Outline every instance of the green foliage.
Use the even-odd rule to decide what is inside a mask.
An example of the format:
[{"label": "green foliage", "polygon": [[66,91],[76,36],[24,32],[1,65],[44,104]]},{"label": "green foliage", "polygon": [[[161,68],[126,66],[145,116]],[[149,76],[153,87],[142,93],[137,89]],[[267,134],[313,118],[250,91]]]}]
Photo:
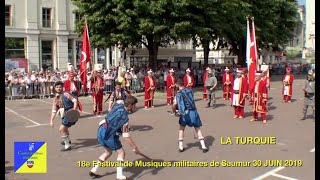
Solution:
[{"label": "green foliage", "polygon": [[286,51],[286,55],[288,59],[290,59],[298,57],[298,55],[302,55],[301,54],[302,49],[300,48],[287,48]]},{"label": "green foliage", "polygon": [[[167,46],[180,40],[184,41],[190,39],[194,39],[194,45],[206,44],[213,41],[218,42],[215,49],[219,49],[228,47],[231,53],[239,56],[240,61],[244,61],[246,34],[246,16],[254,17],[256,29],[256,38],[258,47],[264,49],[278,49],[282,47],[292,38],[294,29],[299,23],[298,13],[295,1],[291,0],[202,0],[72,0],[78,8],[77,13],[87,16],[87,21],[90,33],[90,39],[93,47],[103,47],[121,44],[124,48],[128,46],[138,46],[143,44],[149,49],[149,64],[154,65],[156,61],[156,57],[159,46]],[[79,22],[75,31],[82,35],[83,27],[83,22]]]}]

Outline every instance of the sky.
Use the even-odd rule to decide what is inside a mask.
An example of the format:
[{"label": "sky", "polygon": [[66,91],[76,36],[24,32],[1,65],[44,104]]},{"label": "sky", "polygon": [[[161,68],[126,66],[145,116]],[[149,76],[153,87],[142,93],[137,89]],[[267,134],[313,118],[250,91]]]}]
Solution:
[{"label": "sky", "polygon": [[305,1],[307,0],[297,0],[298,4],[301,5],[305,5]]}]

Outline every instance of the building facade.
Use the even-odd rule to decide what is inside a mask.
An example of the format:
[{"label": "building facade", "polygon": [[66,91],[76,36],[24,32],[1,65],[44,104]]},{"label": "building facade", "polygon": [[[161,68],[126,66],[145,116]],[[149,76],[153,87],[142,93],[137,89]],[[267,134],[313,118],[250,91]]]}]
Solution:
[{"label": "building facade", "polygon": [[[73,31],[75,25],[76,15],[73,11],[77,8],[68,0],[27,0],[23,1],[19,0],[5,0],[5,26],[6,48],[6,59],[15,58],[24,58],[28,60],[29,70],[48,69],[67,69],[67,63],[76,64],[79,55],[79,49],[81,45],[81,39]],[[21,44],[18,50],[15,44]],[[7,45],[7,42],[12,42]]]},{"label": "building facade", "polygon": [[[27,59],[29,71],[43,69],[53,69],[66,70],[68,62],[77,67],[79,64],[79,60],[81,55],[82,43],[82,39],[74,32],[76,21],[82,18],[74,12],[77,7],[69,0],[5,0],[5,36],[6,40],[5,55],[6,59],[22,58]],[[120,51],[118,47],[111,47],[109,48],[100,48],[92,49],[92,59],[94,63],[104,64],[108,68],[112,66],[124,65],[129,66],[148,62],[148,53],[147,48],[135,49],[133,55],[131,55],[132,49],[128,48],[125,53]],[[195,60],[195,52],[191,44],[187,43],[179,43],[168,48],[159,48],[158,59],[160,64],[165,64],[165,62],[179,62],[177,61],[187,62]]]}]

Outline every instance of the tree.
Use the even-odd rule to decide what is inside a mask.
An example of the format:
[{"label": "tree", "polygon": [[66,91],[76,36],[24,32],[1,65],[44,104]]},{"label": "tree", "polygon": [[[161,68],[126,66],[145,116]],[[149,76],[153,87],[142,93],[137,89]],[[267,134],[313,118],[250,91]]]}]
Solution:
[{"label": "tree", "polygon": [[[258,0],[253,0],[251,1],[247,1],[250,5],[250,10],[248,15],[251,17],[254,17],[256,29],[256,34],[257,46],[262,49],[274,50],[278,50],[284,47],[287,42],[293,37],[293,32],[299,23],[298,12],[295,0],[282,0],[278,1],[270,0],[266,0],[262,1]],[[225,28],[223,31],[225,35],[224,36],[228,41],[231,46],[230,53],[238,55],[239,60],[238,64],[245,65],[246,39],[246,20],[244,16],[241,24],[235,25],[230,28]],[[240,16],[239,18],[239,22],[241,22]],[[246,2],[245,0],[242,2]]]},{"label": "tree", "polygon": [[[166,46],[172,42],[171,35],[170,33],[174,26],[174,22],[170,15],[173,11],[172,1],[168,0],[115,0],[111,1],[97,0],[89,2],[82,0],[72,0],[79,9],[77,11],[81,14],[86,15],[88,23],[92,45],[98,47],[102,47],[115,45],[121,45],[123,49],[129,46],[139,46],[144,43],[149,52],[149,64],[151,68],[155,68],[157,59],[158,49],[161,46]],[[79,34],[82,32],[81,28],[83,24],[79,23],[76,30]]]}]

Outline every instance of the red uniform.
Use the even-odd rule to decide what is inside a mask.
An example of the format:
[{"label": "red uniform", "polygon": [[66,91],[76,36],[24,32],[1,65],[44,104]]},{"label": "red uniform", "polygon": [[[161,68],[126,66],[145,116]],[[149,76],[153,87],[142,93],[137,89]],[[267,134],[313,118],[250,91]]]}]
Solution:
[{"label": "red uniform", "polygon": [[235,111],[235,115],[234,118],[244,118],[244,113],[245,99],[247,95],[248,91],[248,84],[246,78],[242,77],[238,78],[236,78],[233,83],[233,89],[232,87],[231,92],[232,106],[233,106]]},{"label": "red uniform", "polygon": [[103,108],[103,103],[102,105],[103,100],[104,82],[103,78],[101,77],[94,77],[91,82],[92,95],[93,99],[93,112],[97,115],[101,113]]},{"label": "red uniform", "polygon": [[268,96],[268,92],[266,84],[266,81],[261,79],[262,80],[256,81],[254,88],[253,95],[254,93],[253,104],[253,117],[255,121],[258,119],[258,113],[260,113],[263,120],[264,121],[266,121],[267,104]]},{"label": "red uniform", "polygon": [[156,89],[157,86],[155,77],[151,76],[153,77],[146,76],[144,81],[145,85],[145,104],[144,102],[145,108],[151,107],[155,107],[153,105],[154,93]]},{"label": "red uniform", "polygon": [[204,73],[203,78],[203,82],[204,86],[203,89],[203,99],[206,100],[207,100],[207,86],[205,86],[205,82],[207,78],[208,74],[207,71],[206,73]]},{"label": "red uniform", "polygon": [[194,85],[194,78],[190,75],[185,75],[184,78],[184,86],[191,89],[191,91]]},{"label": "red uniform", "polygon": [[283,98],[283,102],[291,102],[292,92],[292,87],[294,79],[294,75],[292,74],[288,74],[284,75],[282,79],[283,83],[283,88],[282,92]]},{"label": "red uniform", "polygon": [[[74,71],[70,70],[72,71],[69,71],[69,79],[67,79],[64,83],[64,91],[67,92],[71,93],[72,94],[77,97],[78,102],[78,106],[80,111],[82,111],[82,105],[78,98],[79,94],[79,90],[80,90],[78,86],[78,83],[72,79],[74,78]],[[71,78],[72,80],[70,80]]]},{"label": "red uniform", "polygon": [[232,74],[228,72],[227,72],[223,74],[223,96],[224,100],[229,99],[231,99],[231,93],[233,86],[232,87],[234,79]]},{"label": "red uniform", "polygon": [[171,104],[176,93],[176,89],[175,85],[176,81],[176,76],[172,75],[174,76],[168,75],[166,80],[166,84],[167,98],[167,103],[168,105]]},{"label": "red uniform", "polygon": [[263,80],[266,85],[267,89],[270,89],[270,78],[266,76],[262,78],[261,80],[262,82]]},{"label": "red uniform", "polygon": [[79,88],[77,82],[73,81],[75,80],[70,81],[69,79],[65,81],[64,84],[64,90],[65,92],[69,92],[77,96],[79,95]]}]

